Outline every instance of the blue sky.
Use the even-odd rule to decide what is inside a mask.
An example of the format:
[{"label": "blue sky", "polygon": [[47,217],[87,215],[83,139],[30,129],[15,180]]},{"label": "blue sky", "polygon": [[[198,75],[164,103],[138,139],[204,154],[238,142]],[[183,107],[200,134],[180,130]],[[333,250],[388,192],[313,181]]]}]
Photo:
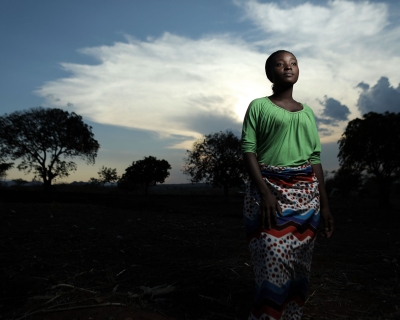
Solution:
[{"label": "blue sky", "polygon": [[[337,168],[337,141],[348,121],[369,111],[400,111],[400,72],[400,1],[390,1],[246,1],[238,0],[104,1],[2,0],[0,4],[0,35],[2,42],[0,49],[0,110],[2,114],[38,106],[55,107],[78,113],[90,124],[101,147],[94,167],[77,160],[79,170],[63,181],[86,180],[95,176],[101,166],[116,168],[120,175],[134,161],[150,155],[167,160],[173,166],[168,183],[180,183],[188,181],[181,173],[185,151],[197,139],[205,134],[230,129],[239,134],[243,116],[250,101],[255,98],[271,94],[270,85],[264,74],[263,65],[269,54],[278,49],[285,49],[294,53],[299,60],[300,78],[295,87],[294,98],[311,106],[317,117],[323,149],[322,158],[324,168],[331,170]],[[9,172],[8,178],[33,178],[14,169]]]}]

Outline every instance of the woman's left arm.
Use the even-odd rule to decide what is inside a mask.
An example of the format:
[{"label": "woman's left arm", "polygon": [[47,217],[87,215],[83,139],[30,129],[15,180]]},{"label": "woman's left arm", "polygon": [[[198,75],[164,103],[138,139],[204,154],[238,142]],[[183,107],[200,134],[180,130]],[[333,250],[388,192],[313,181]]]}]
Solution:
[{"label": "woman's left arm", "polygon": [[312,165],[313,170],[317,178],[319,183],[320,205],[320,209],[321,215],[324,221],[324,231],[323,235],[329,238],[332,234],[334,230],[334,221],[331,213],[329,207],[327,194],[325,188],[324,182],[323,171],[321,164],[316,164]]}]

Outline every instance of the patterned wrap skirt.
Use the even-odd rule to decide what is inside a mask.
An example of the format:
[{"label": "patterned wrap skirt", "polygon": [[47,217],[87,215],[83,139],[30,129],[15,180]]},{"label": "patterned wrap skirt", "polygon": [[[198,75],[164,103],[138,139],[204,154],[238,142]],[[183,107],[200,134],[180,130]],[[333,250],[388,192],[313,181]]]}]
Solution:
[{"label": "patterned wrap skirt", "polygon": [[260,165],[262,176],[273,194],[277,198],[282,209],[282,216],[277,214],[278,224],[269,230],[260,226],[259,206],[261,199],[258,190],[252,181],[248,180],[244,208],[244,215],[245,227],[254,270],[256,288],[255,301],[248,319],[290,320],[301,319],[307,290],[313,249],[320,216],[320,205],[317,179],[310,164],[297,167],[279,167]]}]

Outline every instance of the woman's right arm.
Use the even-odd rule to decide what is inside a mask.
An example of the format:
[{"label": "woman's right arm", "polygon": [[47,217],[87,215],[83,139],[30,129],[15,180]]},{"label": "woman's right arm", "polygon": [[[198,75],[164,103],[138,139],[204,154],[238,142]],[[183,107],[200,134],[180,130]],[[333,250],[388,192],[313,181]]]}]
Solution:
[{"label": "woman's right arm", "polygon": [[276,225],[277,223],[276,213],[282,215],[282,210],[280,206],[278,201],[272,193],[263,179],[260,170],[257,159],[255,154],[250,152],[244,152],[243,155],[244,164],[248,174],[250,178],[256,186],[259,192],[261,197],[260,210],[261,226],[270,229],[271,225],[272,224]]}]

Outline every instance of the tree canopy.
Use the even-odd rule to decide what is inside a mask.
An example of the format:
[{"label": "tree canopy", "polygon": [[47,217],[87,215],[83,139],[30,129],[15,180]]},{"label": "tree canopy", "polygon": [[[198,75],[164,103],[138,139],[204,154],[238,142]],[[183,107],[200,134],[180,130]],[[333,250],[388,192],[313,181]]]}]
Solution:
[{"label": "tree canopy", "polygon": [[14,112],[0,117],[0,154],[13,160],[20,159],[21,161],[17,168],[28,173],[33,171],[34,174],[42,179],[46,188],[50,187],[54,179],[68,176],[71,171],[75,171],[77,167],[73,161],[67,161],[74,157],[78,157],[86,161],[87,164],[94,164],[99,146],[98,142],[94,139],[94,135],[91,130],[92,128],[83,122],[81,116],[58,109],[50,109],[39,107],[21,111]]},{"label": "tree canopy", "polygon": [[90,178],[89,182],[95,184],[104,186],[107,183],[112,183],[117,182],[120,178],[117,174],[116,168],[110,168],[102,166],[102,167],[98,172],[98,174],[99,178]]},{"label": "tree canopy", "polygon": [[164,183],[165,179],[170,175],[169,171],[171,168],[170,164],[164,159],[160,160],[152,156],[147,156],[143,160],[133,161],[132,165],[125,169],[125,173],[123,174],[121,178],[118,182],[119,187],[126,189],[138,184],[144,185],[145,193],[147,195],[149,186],[156,185],[156,183]]},{"label": "tree canopy", "polygon": [[215,187],[222,187],[227,196],[229,188],[242,185],[245,174],[245,170],[242,161],[241,143],[239,138],[230,131],[222,132],[207,134],[201,139],[193,144],[193,150],[186,150],[187,155],[184,159],[185,163],[183,173],[189,176],[191,182],[203,182],[208,183]]},{"label": "tree canopy", "polygon": [[400,113],[388,113],[380,114],[371,112],[364,115],[362,119],[357,118],[349,122],[339,142],[339,152],[338,156],[340,164],[344,168],[353,170],[360,173],[365,172],[376,177],[379,189],[381,205],[387,203],[389,198],[391,184],[400,177],[400,150],[399,146],[400,136]]},{"label": "tree canopy", "polygon": [[1,162],[0,160],[0,179],[5,178],[6,176],[6,171],[7,171],[12,168],[14,164],[13,163],[9,163]]}]

